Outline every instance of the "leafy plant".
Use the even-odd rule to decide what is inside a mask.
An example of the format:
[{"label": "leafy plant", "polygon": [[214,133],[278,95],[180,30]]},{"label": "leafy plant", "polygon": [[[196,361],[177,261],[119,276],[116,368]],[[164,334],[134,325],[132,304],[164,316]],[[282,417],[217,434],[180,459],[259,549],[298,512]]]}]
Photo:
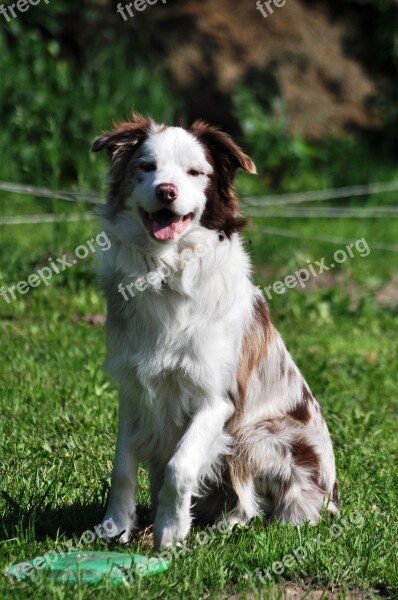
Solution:
[{"label": "leafy plant", "polygon": [[43,34],[39,29],[30,27],[18,21],[10,22],[11,30],[8,35],[0,34],[0,76],[2,83],[2,92],[0,100],[0,116],[3,126],[0,131],[0,153],[8,159],[0,164],[0,178],[54,187],[60,185],[98,188],[104,179],[104,164],[91,158],[89,152],[91,140],[116,118],[125,119],[132,108],[152,115],[159,120],[172,120],[176,106],[165,82],[162,69],[152,63],[150,58],[135,59],[129,39],[114,36],[109,40],[111,48],[96,44],[86,51],[82,64],[77,64],[66,55],[60,42]]}]

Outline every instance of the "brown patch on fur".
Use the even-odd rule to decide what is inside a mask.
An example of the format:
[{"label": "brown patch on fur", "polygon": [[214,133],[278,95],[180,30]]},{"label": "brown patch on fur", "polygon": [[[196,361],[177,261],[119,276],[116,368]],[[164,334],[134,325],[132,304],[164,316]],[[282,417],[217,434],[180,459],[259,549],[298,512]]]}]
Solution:
[{"label": "brown patch on fur", "polygon": [[295,420],[307,425],[311,420],[311,413],[309,407],[310,402],[313,402],[313,397],[310,391],[305,383],[303,381],[302,390],[302,394],[301,399],[296,405],[293,409],[288,412],[287,415]]},{"label": "brown patch on fur", "polygon": [[302,398],[304,402],[312,402],[314,399],[312,394],[307,385],[304,384],[303,387],[303,391]]},{"label": "brown patch on fur", "polygon": [[201,224],[208,229],[223,231],[229,239],[233,233],[241,231],[248,221],[241,215],[238,201],[234,188],[234,182],[237,170],[240,168],[252,174],[257,173],[253,162],[233,141],[228,135],[209,125],[205,121],[198,120],[192,126],[190,131],[205,147],[207,158],[213,168],[213,172],[209,179],[209,184],[206,192],[207,200],[205,210],[201,219]]},{"label": "brown patch on fur", "polygon": [[237,371],[237,382],[238,394],[229,394],[237,409],[237,419],[243,408],[248,384],[253,371],[258,367],[261,360],[266,354],[269,346],[275,335],[275,330],[271,321],[268,307],[265,301],[260,298],[256,298],[253,305],[254,319],[250,328],[243,339]]},{"label": "brown patch on fur", "polygon": [[340,503],[338,485],[337,480],[334,484],[333,489],[332,495],[332,499],[337,508],[338,506],[339,508]]},{"label": "brown patch on fur", "polygon": [[305,424],[309,423],[311,419],[311,415],[308,408],[308,403],[304,402],[301,402],[295,406],[292,410],[287,413],[292,418]]},{"label": "brown patch on fur", "polygon": [[[126,181],[128,166],[134,154],[147,137],[155,125],[151,119],[148,119],[137,113],[131,113],[129,121],[119,123],[111,130],[98,137],[94,142],[92,148],[93,153],[105,149],[112,163],[111,168],[111,182],[105,216],[110,219],[114,219],[117,213],[121,211],[125,206],[128,194],[128,186],[126,186]],[[159,126],[158,132],[166,127],[164,126]]]},{"label": "brown patch on fur", "polygon": [[313,484],[317,486],[319,485],[320,471],[320,463],[318,454],[315,451],[314,447],[310,444],[303,437],[299,437],[292,443],[292,455],[296,466],[303,468],[311,473],[311,480]]}]

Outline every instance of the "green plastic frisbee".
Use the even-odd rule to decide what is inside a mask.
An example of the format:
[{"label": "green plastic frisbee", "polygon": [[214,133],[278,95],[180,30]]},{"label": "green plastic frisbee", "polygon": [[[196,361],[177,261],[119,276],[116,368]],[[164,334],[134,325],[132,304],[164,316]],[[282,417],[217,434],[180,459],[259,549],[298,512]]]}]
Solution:
[{"label": "green plastic frisbee", "polygon": [[140,577],[160,573],[168,569],[169,563],[163,559],[155,558],[149,558],[136,554],[132,555],[113,552],[80,551],[82,552],[71,552],[64,556],[58,555],[54,556],[46,555],[9,567],[5,572],[8,578],[12,578],[14,582],[24,580],[35,576],[44,571],[45,577],[58,583],[76,583],[81,582],[93,584],[99,584],[107,581],[116,586],[123,584],[127,585]]}]

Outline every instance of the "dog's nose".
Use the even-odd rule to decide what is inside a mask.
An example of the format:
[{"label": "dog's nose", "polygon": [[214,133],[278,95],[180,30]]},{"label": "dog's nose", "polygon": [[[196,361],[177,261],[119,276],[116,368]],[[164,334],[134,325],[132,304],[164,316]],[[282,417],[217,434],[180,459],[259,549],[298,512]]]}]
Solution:
[{"label": "dog's nose", "polygon": [[169,183],[162,183],[157,186],[156,191],[156,195],[159,201],[166,204],[170,204],[176,200],[178,196],[178,189],[175,184]]}]

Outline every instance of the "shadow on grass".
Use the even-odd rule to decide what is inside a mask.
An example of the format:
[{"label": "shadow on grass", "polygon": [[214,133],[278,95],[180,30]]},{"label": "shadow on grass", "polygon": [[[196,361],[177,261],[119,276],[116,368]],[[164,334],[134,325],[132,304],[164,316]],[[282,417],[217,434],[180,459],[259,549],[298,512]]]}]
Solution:
[{"label": "shadow on grass", "polygon": [[[34,506],[28,510],[23,510],[5,491],[0,491],[0,494],[6,502],[11,510],[1,521],[0,530],[0,542],[11,538],[32,536],[37,542],[49,538],[55,540],[62,536],[73,537],[81,537],[84,532],[95,530],[96,525],[99,525],[106,511],[106,499],[107,493],[103,493],[102,497],[90,502],[69,505],[56,508],[49,506],[40,507]],[[152,516],[149,506],[137,505],[137,513],[139,530],[151,524]]]},{"label": "shadow on grass", "polygon": [[[36,506],[24,512],[16,504],[5,492],[0,491],[0,495],[4,498],[12,511],[2,521],[0,527],[0,541],[15,538],[28,538],[36,542],[51,539],[55,541],[66,536],[68,540],[81,538],[82,534],[88,531],[93,532],[105,514],[106,506],[105,497],[83,504],[74,504],[57,508],[48,507],[40,508]],[[279,592],[283,595],[274,597],[287,598],[302,598],[307,597],[314,600],[335,599],[344,597],[359,600],[366,598],[392,598],[396,590],[382,583],[375,583],[369,591],[344,586],[336,584],[327,589],[318,585],[316,581],[304,579],[299,584],[289,577],[280,583]],[[139,536],[149,536],[146,542],[151,549],[153,540],[150,532],[153,514],[147,505],[137,505],[137,512],[139,528],[135,540],[140,539],[140,544],[145,541]],[[121,551],[122,545],[111,543],[109,550]],[[236,598],[232,593],[231,598]],[[132,539],[129,544],[133,543]]]},{"label": "shadow on grass", "polygon": [[0,540],[6,540],[15,537],[26,537],[31,535],[37,541],[49,538],[56,539],[64,535],[69,538],[76,535],[80,537],[82,533],[88,530],[93,530],[95,526],[99,523],[104,514],[103,509],[100,503],[96,502],[95,503],[82,505],[78,504],[57,508],[52,508],[48,507],[42,508],[34,507],[27,511],[14,511],[2,520],[0,532]]}]

